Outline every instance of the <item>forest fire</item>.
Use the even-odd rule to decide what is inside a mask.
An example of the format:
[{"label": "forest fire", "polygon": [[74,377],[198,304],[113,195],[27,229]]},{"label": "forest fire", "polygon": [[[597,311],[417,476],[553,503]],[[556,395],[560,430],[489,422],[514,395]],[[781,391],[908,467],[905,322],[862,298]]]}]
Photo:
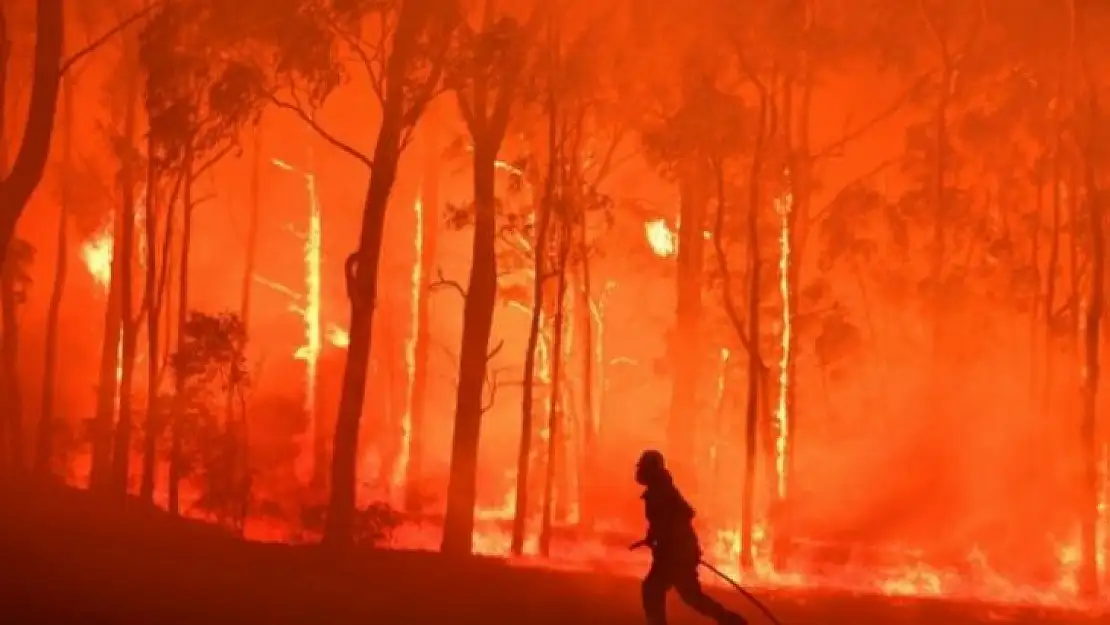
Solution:
[{"label": "forest fire", "polygon": [[[0,142],[0,199],[15,206],[0,297],[0,413],[0,495],[9,462],[107,496],[218,526],[245,541],[323,543],[339,551],[367,545],[502,557],[511,564],[639,576],[648,557],[624,548],[643,535],[644,513],[631,468],[644,449],[660,449],[673,479],[697,511],[694,523],[708,563],[750,585],[1061,607],[1090,612],[1110,605],[1110,317],[1106,312],[1109,163],[1104,152],[1110,43],[1082,33],[1109,32],[1110,13],[1082,0],[1026,2],[1019,20],[1001,0],[915,2],[913,9],[837,2],[706,3],[697,10],[620,0],[347,3],[295,0],[276,4],[115,1],[113,11],[65,21],[64,43],[94,42],[52,71],[71,91],[68,113],[26,125],[46,156],[35,184],[6,185],[10,141]],[[4,5],[0,9],[0,70],[0,108],[49,95],[13,58],[41,63],[36,36],[8,31],[38,21]],[[66,288],[66,259],[90,277],[93,288]],[[131,12],[136,15],[100,39],[103,25]],[[61,192],[8,193],[53,185]]]},{"label": "forest fire", "polygon": [[81,248],[81,257],[89,273],[97,285],[106,290],[110,282],[113,247],[112,221],[110,218],[107,224],[89,240],[84,243]]}]

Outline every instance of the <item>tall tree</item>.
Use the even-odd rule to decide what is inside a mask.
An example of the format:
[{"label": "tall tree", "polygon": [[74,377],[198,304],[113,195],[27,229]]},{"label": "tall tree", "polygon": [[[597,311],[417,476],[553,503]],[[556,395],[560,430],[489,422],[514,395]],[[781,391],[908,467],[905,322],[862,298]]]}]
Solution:
[{"label": "tall tree", "polygon": [[411,424],[408,472],[406,479],[406,510],[416,511],[422,506],[423,470],[425,455],[431,343],[430,289],[432,284],[440,221],[440,157],[438,140],[440,136],[438,120],[434,115],[424,122],[423,167],[420,195],[419,232],[419,265],[415,343],[413,347],[414,365],[411,393]]},{"label": "tall tree", "polygon": [[452,443],[451,466],[442,550],[451,554],[469,554],[472,548],[478,452],[493,314],[497,293],[495,165],[507,130],[525,62],[527,48],[539,25],[540,11],[534,10],[524,25],[507,16],[500,16],[495,0],[486,0],[478,13],[479,27],[464,26],[461,34],[464,57],[460,64],[461,84],[455,85],[459,108],[473,142],[474,228],[471,271],[465,300],[457,401]]},{"label": "tall tree", "polygon": [[74,176],[73,166],[74,110],[74,76],[65,79],[63,86],[63,127],[59,208],[55,257],[54,278],[47,313],[41,409],[36,434],[35,473],[41,478],[46,477],[51,471],[55,433],[55,411],[60,310],[66,286],[69,256],[68,241],[72,181]]},{"label": "tall tree", "polygon": [[[20,147],[10,167],[0,175],[0,253],[4,253],[15,235],[16,225],[31,196],[41,180],[45,170],[52,137],[60,85],[64,27],[63,0],[36,0],[36,38],[30,100]],[[7,64],[11,57],[6,35],[0,35],[0,63],[4,68],[0,73],[6,77]],[[4,10],[0,8],[0,29],[6,33],[7,27]],[[5,86],[6,79],[0,78],[0,87]],[[0,121],[6,117],[0,112]]]},{"label": "tall tree", "polygon": [[1098,396],[1100,372],[1100,353],[1106,280],[1104,196],[1098,180],[1103,153],[1096,143],[1098,137],[1103,135],[1103,115],[1091,48],[1091,23],[1098,23],[1089,12],[1091,3],[1071,0],[1069,10],[1073,24],[1081,24],[1078,31],[1085,96],[1086,127],[1081,147],[1083,159],[1083,182],[1090,233],[1089,260],[1091,265],[1090,284],[1086,314],[1083,320],[1084,335],[1083,396],[1079,444],[1081,451],[1080,543],[1082,551],[1080,574],[1080,589],[1087,599],[1096,599],[1099,595],[1099,470],[1100,456],[1098,436]]}]

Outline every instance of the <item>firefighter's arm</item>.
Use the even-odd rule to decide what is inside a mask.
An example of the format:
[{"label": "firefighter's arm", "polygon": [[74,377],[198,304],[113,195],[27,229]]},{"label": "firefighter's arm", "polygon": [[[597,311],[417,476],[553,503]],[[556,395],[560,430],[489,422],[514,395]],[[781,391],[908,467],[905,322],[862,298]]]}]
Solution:
[{"label": "firefighter's arm", "polygon": [[647,534],[645,538],[632,544],[630,547],[631,550],[635,550],[644,547],[651,547],[655,546],[655,540],[656,540],[651,522],[649,522]]}]

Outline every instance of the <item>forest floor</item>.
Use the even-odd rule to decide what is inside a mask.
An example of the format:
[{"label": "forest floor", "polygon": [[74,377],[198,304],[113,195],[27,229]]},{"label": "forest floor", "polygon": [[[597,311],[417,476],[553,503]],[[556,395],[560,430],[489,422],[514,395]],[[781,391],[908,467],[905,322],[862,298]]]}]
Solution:
[{"label": "forest floor", "polygon": [[[244,542],[197,522],[177,520],[135,504],[111,510],[84,493],[61,488],[35,494],[8,489],[0,492],[0,624],[46,623],[196,625],[248,624],[471,625],[632,625],[641,623],[638,580],[607,575],[515,567],[496,559],[449,560],[434,553],[368,551],[349,555],[340,560],[325,557],[317,548]],[[1106,615],[929,600],[850,595],[811,591],[755,591],[784,624],[921,625],[971,625],[991,623],[1082,625],[1109,622]],[[737,593],[721,590],[713,593],[748,616],[753,625],[766,622]],[[672,623],[703,623],[674,597],[670,599]]]}]

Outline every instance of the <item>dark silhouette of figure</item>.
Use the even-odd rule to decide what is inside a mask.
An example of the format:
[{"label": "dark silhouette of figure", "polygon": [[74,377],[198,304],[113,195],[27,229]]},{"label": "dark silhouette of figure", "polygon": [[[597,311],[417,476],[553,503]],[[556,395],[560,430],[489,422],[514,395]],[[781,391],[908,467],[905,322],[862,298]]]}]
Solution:
[{"label": "dark silhouette of figure", "polygon": [[653,555],[652,565],[642,585],[643,608],[649,625],[666,625],[666,594],[673,587],[682,600],[695,610],[721,624],[742,625],[747,622],[742,617],[728,610],[703,592],[698,577],[698,568],[702,554],[693,523],[695,512],[676,487],[660,452],[650,450],[644,452],[637,463],[635,480],[646,489],[643,493],[648,529],[645,539],[634,544],[631,548],[650,547]]}]

